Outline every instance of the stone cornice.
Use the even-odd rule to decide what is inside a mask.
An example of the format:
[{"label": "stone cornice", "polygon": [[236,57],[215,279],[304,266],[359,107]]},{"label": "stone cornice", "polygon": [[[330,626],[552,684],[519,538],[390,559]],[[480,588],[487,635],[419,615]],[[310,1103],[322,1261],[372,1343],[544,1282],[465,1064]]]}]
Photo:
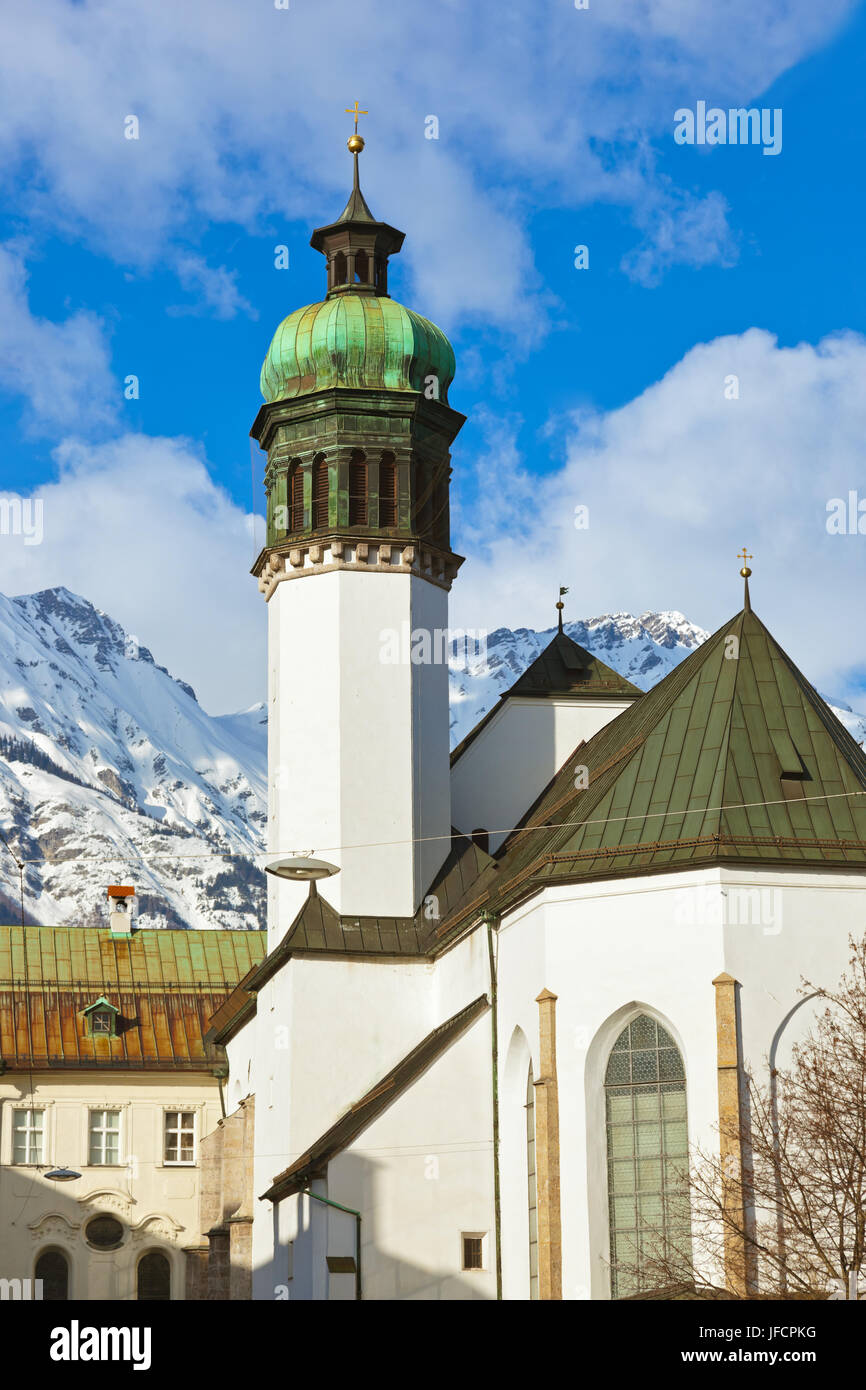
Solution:
[{"label": "stone cornice", "polygon": [[464,557],[412,540],[386,540],[379,537],[367,539],[332,535],[284,542],[262,551],[251,572],[257,577],[260,591],[268,601],[280,583],[339,570],[404,574],[411,574],[448,591]]}]

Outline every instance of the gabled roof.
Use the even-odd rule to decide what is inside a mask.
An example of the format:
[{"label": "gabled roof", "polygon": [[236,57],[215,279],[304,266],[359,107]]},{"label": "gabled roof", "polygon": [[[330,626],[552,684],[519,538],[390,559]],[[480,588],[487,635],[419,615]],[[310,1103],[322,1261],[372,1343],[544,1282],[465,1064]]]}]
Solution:
[{"label": "gabled roof", "polygon": [[[866,867],[866,755],[749,607],[719,630],[644,697],[581,747],[552,781],[527,824],[507,840],[499,859],[504,895],[522,883],[650,871],[710,861]],[[574,790],[577,766],[588,768],[588,787]]]},{"label": "gabled roof", "polygon": [[[206,1034],[209,1017],[219,1010],[242,977],[263,957],[267,935],[258,931],[221,931],[151,930],[118,939],[107,930],[93,928],[0,926],[0,1068],[13,1069],[211,1070],[221,1057]],[[115,1035],[89,1033],[87,1022],[95,1007],[115,1010]]]},{"label": "gabled roof", "polygon": [[325,1168],[329,1161],[346,1147],[426,1070],[489,1005],[488,996],[482,995],[430,1033],[405,1057],[355,1103],[301,1156],[274,1179],[272,1185],[259,1199],[276,1202],[304,1187]]},{"label": "gabled roof", "polygon": [[551,641],[455,748],[450,755],[452,766],[497,714],[507,700],[513,697],[528,698],[566,698],[581,701],[608,697],[638,699],[644,692],[577,643],[563,631],[558,631]]}]

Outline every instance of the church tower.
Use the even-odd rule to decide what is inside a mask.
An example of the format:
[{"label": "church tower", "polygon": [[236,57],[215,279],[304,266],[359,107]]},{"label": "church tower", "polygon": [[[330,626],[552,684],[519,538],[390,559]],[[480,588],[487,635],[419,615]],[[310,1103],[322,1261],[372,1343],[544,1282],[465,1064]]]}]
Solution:
[{"label": "church tower", "polygon": [[[450,847],[447,642],[449,588],[462,560],[451,551],[449,520],[450,446],[465,419],[447,404],[455,364],[452,347],[438,327],[388,296],[389,258],[400,250],[405,234],[374,218],[360,190],[358,161],[365,142],[356,132],[347,143],[355,164],[352,194],[338,220],[313,232],[310,245],[326,258],[326,293],[321,301],[295,310],[277,328],[260,374],[264,403],[250,432],[266,452],[267,539],[253,571],[268,605],[269,852],[280,855],[311,851],[341,867],[327,883],[326,896],[340,915],[407,918],[414,914]],[[299,907],[306,885],[271,882],[269,908],[270,945],[282,938]]]}]

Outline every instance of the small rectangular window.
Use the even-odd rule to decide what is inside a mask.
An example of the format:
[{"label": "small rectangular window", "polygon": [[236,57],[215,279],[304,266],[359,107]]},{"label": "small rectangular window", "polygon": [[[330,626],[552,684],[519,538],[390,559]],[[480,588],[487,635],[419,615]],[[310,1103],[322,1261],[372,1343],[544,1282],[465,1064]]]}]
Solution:
[{"label": "small rectangular window", "polygon": [[119,1164],[120,1160],[120,1110],[92,1109],[90,1113],[89,1140],[89,1164],[95,1166]]},{"label": "small rectangular window", "polygon": [[462,1233],[462,1242],[463,1260],[462,1267],[464,1271],[483,1271],[485,1266],[484,1255],[485,1237],[483,1233]]},{"label": "small rectangular window", "polygon": [[24,1109],[14,1111],[13,1128],[13,1164],[39,1164],[43,1162],[44,1110],[38,1109]]},{"label": "small rectangular window", "polygon": [[169,1111],[165,1113],[164,1160],[165,1164],[194,1164],[195,1112]]}]

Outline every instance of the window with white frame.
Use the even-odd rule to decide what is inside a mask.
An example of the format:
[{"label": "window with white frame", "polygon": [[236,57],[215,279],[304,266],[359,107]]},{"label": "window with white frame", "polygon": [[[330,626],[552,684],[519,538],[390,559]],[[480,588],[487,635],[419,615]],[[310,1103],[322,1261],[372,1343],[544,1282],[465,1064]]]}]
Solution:
[{"label": "window with white frame", "polygon": [[28,1108],[15,1110],[13,1114],[13,1156],[12,1160],[14,1164],[39,1164],[43,1162],[44,1144],[44,1125],[45,1113],[43,1109]]},{"label": "window with white frame", "polygon": [[166,1111],[165,1116],[164,1143],[164,1164],[194,1164],[195,1111]]},{"label": "window with white frame", "polygon": [[120,1160],[120,1111],[109,1109],[91,1109],[89,1120],[89,1164],[93,1166],[118,1164]]}]

